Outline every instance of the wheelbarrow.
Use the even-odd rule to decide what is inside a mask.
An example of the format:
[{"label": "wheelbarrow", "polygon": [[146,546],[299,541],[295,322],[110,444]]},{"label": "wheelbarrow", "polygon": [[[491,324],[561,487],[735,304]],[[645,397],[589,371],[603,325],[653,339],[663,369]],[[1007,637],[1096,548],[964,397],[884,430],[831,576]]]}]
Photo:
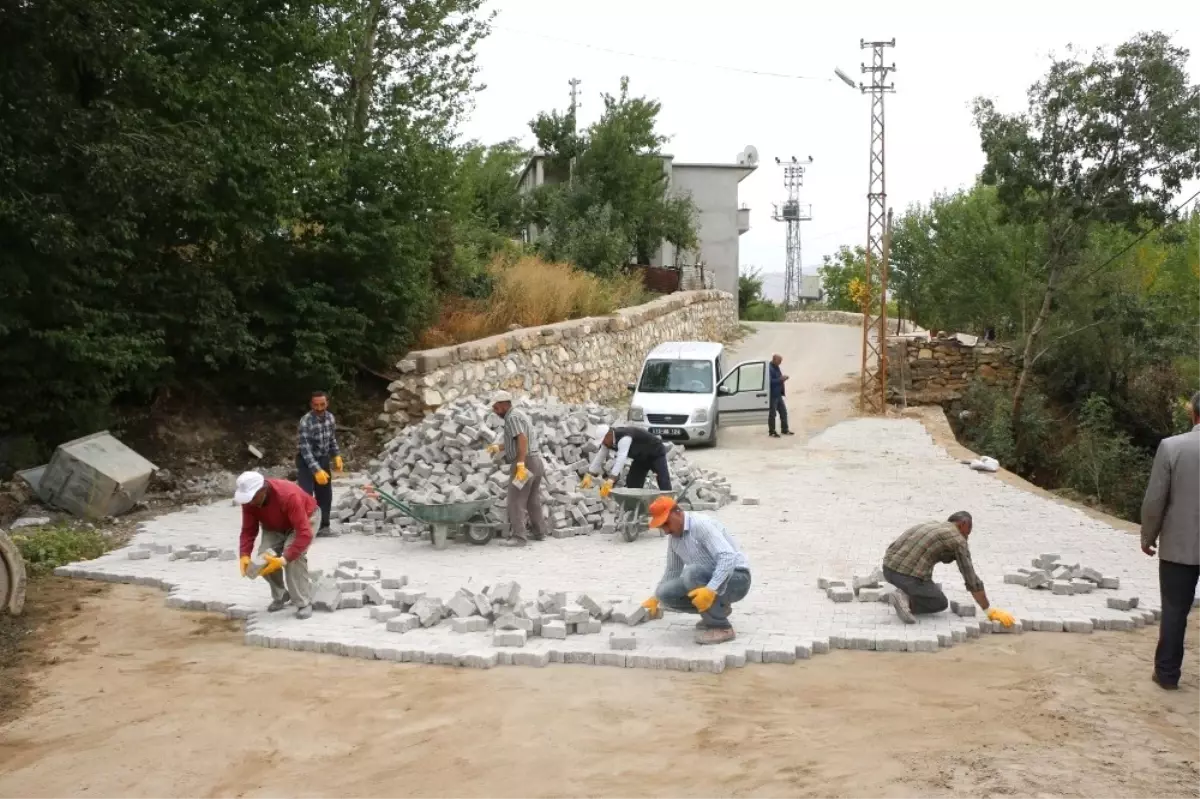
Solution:
[{"label": "wheelbarrow", "polygon": [[377,498],[396,508],[409,517],[432,527],[431,537],[434,549],[444,549],[452,532],[463,532],[470,543],[481,546],[487,544],[494,535],[495,530],[490,524],[472,525],[471,521],[488,521],[488,511],[493,502],[491,498],[439,504],[406,503],[373,486],[363,486],[369,497]]},{"label": "wheelbarrow", "polygon": [[656,489],[613,488],[608,496],[619,506],[620,510],[616,525],[617,531],[627,542],[634,542],[643,530],[648,528],[649,513],[647,508],[657,497],[668,496],[677,500],[686,494],[691,484],[690,482],[677,489],[666,490]]}]

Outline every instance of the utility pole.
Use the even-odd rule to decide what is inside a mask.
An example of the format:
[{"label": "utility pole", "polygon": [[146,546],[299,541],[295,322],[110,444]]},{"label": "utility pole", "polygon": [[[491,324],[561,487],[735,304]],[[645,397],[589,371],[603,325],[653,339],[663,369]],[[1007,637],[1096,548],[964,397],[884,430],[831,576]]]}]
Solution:
[{"label": "utility pole", "polygon": [[859,83],[860,91],[871,96],[871,125],[866,262],[866,279],[869,301],[864,309],[860,401],[863,413],[882,414],[886,411],[887,380],[887,290],[889,265],[890,212],[887,208],[885,176],[885,135],[884,96],[895,91],[894,83],[887,83],[888,74],[896,69],[895,64],[884,65],[884,48],[895,47],[895,38],[889,41],[860,42],[860,48],[872,50],[871,65],[861,64],[863,74],[870,74],[870,84]]},{"label": "utility pole", "polygon": [[[786,222],[786,257],[784,299],[784,307],[789,310],[797,306],[802,289],[802,271],[800,222],[812,220],[811,205],[800,205],[799,200],[799,190],[803,185],[806,164],[798,161],[793,155],[790,162],[784,162],[776,157],[776,164],[784,167],[784,185],[787,192],[787,198],[782,205],[774,205],[773,220]],[[813,158],[809,156],[806,163],[812,163]]]},{"label": "utility pole", "polygon": [[[582,82],[580,79],[572,77],[568,82],[570,89],[570,100],[569,113],[571,120],[573,134],[577,132],[577,111],[578,107],[577,94],[577,88]],[[569,161],[569,185],[573,183],[575,167],[575,158],[573,154]]]}]

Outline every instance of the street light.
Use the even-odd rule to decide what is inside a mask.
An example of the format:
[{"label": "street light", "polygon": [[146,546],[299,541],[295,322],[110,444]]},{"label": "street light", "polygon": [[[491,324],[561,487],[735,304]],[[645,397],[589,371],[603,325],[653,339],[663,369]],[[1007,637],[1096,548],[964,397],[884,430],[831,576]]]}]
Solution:
[{"label": "street light", "polygon": [[835,67],[834,72],[836,76],[852,89],[859,88],[857,84],[839,68]]}]

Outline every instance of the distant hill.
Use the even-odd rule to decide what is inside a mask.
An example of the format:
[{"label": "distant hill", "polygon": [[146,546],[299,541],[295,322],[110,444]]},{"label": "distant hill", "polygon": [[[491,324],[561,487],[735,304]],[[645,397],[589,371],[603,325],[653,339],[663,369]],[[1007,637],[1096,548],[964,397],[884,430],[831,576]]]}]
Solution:
[{"label": "distant hill", "polygon": [[[785,278],[785,273],[770,273],[764,272],[759,275],[763,286],[763,298],[775,302],[782,302],[784,298]],[[818,289],[809,282],[816,276],[806,272],[804,276],[805,281],[804,286],[814,292]]]}]

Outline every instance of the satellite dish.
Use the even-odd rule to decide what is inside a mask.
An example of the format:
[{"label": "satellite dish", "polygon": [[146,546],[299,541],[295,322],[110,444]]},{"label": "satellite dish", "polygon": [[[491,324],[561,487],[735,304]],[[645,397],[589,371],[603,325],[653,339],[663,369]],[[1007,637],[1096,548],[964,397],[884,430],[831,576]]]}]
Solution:
[{"label": "satellite dish", "polygon": [[757,166],[759,159],[759,155],[757,150],[753,145],[749,145],[737,156],[737,162],[739,165],[752,166]]}]

